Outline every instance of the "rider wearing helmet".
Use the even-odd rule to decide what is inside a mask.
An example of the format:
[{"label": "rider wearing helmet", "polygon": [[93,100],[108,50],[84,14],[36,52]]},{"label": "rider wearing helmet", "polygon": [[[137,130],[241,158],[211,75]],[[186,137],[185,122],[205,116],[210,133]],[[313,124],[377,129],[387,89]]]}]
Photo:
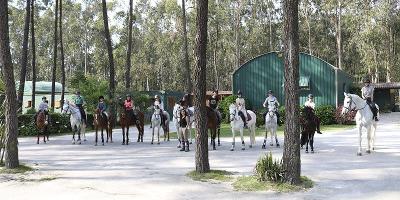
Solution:
[{"label": "rider wearing helmet", "polygon": [[79,90],[78,92],[77,90],[76,95],[74,99],[74,103],[78,108],[80,112],[82,119],[84,122],[85,124],[86,122],[86,114],[84,110],[85,101],[83,97],[81,95]]},{"label": "rider wearing helmet", "polygon": [[242,119],[244,123],[244,127],[247,127],[247,111],[245,105],[245,100],[242,95],[242,92],[239,90],[238,89],[237,96],[236,101],[235,101],[237,109],[239,110],[239,114]]},{"label": "rider wearing helmet", "polygon": [[314,123],[316,124],[317,133],[322,134],[322,132],[320,130],[320,120],[316,114],[315,113],[315,105],[314,98],[313,94],[309,94],[308,96],[308,100],[304,103],[304,106],[307,107],[311,108],[313,112]]},{"label": "rider wearing helmet", "polygon": [[36,122],[37,116],[40,112],[44,112],[46,120],[45,124],[46,123],[47,125],[49,117],[48,108],[48,102],[46,97],[44,96],[42,97],[42,101],[39,105],[39,107],[38,111],[34,117]]},{"label": "rider wearing helmet", "polygon": [[134,106],[134,101],[132,99],[131,95],[129,94],[126,95],[126,100],[124,102],[124,107],[125,111],[126,111],[133,121],[135,121],[138,125],[138,121],[135,114],[133,110]]},{"label": "rider wearing helmet", "polygon": [[164,109],[163,104],[159,95],[155,95],[154,100],[153,106],[156,107],[158,106],[160,108],[161,118],[161,124],[164,124],[165,122],[165,117],[163,111]]},{"label": "rider wearing helmet", "polygon": [[[277,99],[274,95],[272,90],[269,90],[267,93],[268,97],[265,100],[263,104],[263,107],[266,108],[270,108],[270,107],[274,108],[274,110],[276,114],[277,118],[277,122],[279,126],[281,125],[280,122],[280,116],[278,110],[278,108],[280,105]],[[264,114],[263,112],[264,122],[265,120],[266,115],[268,111],[268,109]]]},{"label": "rider wearing helmet", "polygon": [[221,115],[219,111],[218,110],[218,104],[219,100],[218,95],[218,90],[213,90],[212,95],[208,100],[209,107],[213,109],[216,113],[217,115],[217,119],[219,125],[221,122]]},{"label": "rider wearing helmet", "polygon": [[362,97],[367,103],[371,109],[372,113],[373,113],[373,117],[375,121],[378,121],[377,115],[378,111],[374,102],[373,103],[374,87],[369,84],[371,83],[369,79],[370,78],[365,78],[364,83],[365,84],[363,88],[361,89]]},{"label": "rider wearing helmet", "polygon": [[106,111],[108,107],[107,106],[104,100],[104,96],[99,96],[99,102],[97,106],[97,109],[99,109],[102,117],[106,119],[108,119],[108,117],[109,117],[107,112]]}]

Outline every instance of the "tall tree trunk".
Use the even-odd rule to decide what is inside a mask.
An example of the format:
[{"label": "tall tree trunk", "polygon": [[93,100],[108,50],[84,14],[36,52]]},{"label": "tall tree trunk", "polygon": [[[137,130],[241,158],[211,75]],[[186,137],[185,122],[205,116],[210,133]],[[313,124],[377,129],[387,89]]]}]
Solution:
[{"label": "tall tree trunk", "polygon": [[65,77],[66,79],[65,70],[65,60],[64,53],[63,38],[62,21],[62,0],[59,0],[60,6],[59,4],[60,14],[59,18],[60,36],[60,45],[61,63],[61,82],[62,86],[61,97],[61,102],[59,103],[63,104],[64,102],[65,94]]},{"label": "tall tree trunk", "polygon": [[20,79],[18,91],[18,110],[21,114],[22,113],[23,107],[23,98],[25,82],[26,76],[28,48],[29,29],[30,21],[30,0],[26,0],[26,12],[25,19],[24,32],[22,48],[21,67],[20,75]]},{"label": "tall tree trunk", "polygon": [[131,67],[131,61],[132,43],[132,35],[133,17],[133,0],[130,0],[129,3],[129,25],[128,32],[129,30],[128,37],[128,42],[126,67],[125,76],[125,86],[128,90],[130,88],[131,84],[131,77],[130,73]]},{"label": "tall tree trunk", "polygon": [[193,92],[193,88],[191,80],[190,66],[189,61],[188,47],[187,30],[187,25],[186,10],[185,1],[187,0],[182,0],[182,20],[183,40],[183,54],[184,61],[183,59],[184,73],[184,80],[186,80],[186,89],[185,87],[186,93],[190,93],[189,94]]},{"label": "tall tree trunk", "polygon": [[16,98],[17,100],[16,92],[14,74],[10,49],[8,18],[8,0],[0,0],[0,65],[3,66],[3,81],[5,85],[5,97],[6,95],[5,104],[5,132],[6,136],[5,141],[5,168],[15,168],[19,166],[18,149],[18,138],[17,140],[18,132],[17,111],[17,107]]},{"label": "tall tree trunk", "polygon": [[386,78],[386,82],[391,82],[391,69],[393,66],[393,61],[395,57],[394,56],[394,45],[393,39],[394,41],[392,26],[391,28],[389,24],[389,55],[387,55],[387,61]]},{"label": "tall tree trunk", "polygon": [[240,34],[241,16],[241,12],[242,0],[237,0],[238,4],[237,12],[236,15],[237,15],[236,18],[235,37],[236,47],[236,57],[235,64],[236,69],[240,67]]},{"label": "tall tree trunk", "polygon": [[268,17],[269,29],[269,51],[271,52],[273,51],[272,36],[272,14],[269,6],[270,6],[272,2],[269,0],[267,2],[267,13]]},{"label": "tall tree trunk", "polygon": [[[109,29],[108,20],[107,9],[106,0],[102,0],[102,1],[103,21],[104,25],[106,41],[107,49],[108,53],[109,67],[109,93],[108,95],[110,100],[112,100],[114,96],[115,88],[115,73],[113,56],[112,43]],[[115,116],[114,108],[113,104],[111,107],[111,111]]]},{"label": "tall tree trunk", "polygon": [[56,75],[57,61],[57,57],[58,39],[58,30],[57,32],[58,24],[58,16],[59,0],[56,0],[55,14],[54,29],[54,51],[53,60],[52,77],[52,81],[51,100],[51,108],[55,109],[54,108],[55,102],[55,89]]},{"label": "tall tree trunk", "polygon": [[339,69],[343,69],[342,66],[342,48],[341,41],[342,43],[341,32],[341,21],[342,9],[341,0],[338,1],[337,16],[337,20],[336,31],[337,49],[338,63],[338,67]]},{"label": "tall tree trunk", "polygon": [[32,66],[32,101],[31,106],[32,104],[32,108],[35,108],[36,84],[36,52],[35,41],[34,16],[35,16],[34,11],[34,0],[31,0],[31,37],[32,63],[31,62]]},{"label": "tall tree trunk", "polygon": [[300,144],[299,137],[300,139],[299,114],[299,40],[298,17],[298,10],[299,4],[298,0],[283,0],[284,22],[284,43],[285,59],[284,63],[285,69],[285,103],[286,107],[285,114],[286,120],[285,127],[283,161],[283,166],[285,170],[284,179],[287,182],[291,184],[296,184],[300,183],[301,164],[300,155]]},{"label": "tall tree trunk", "polygon": [[208,0],[196,0],[197,4],[196,31],[197,29],[196,44],[195,54],[196,56],[196,63],[194,71],[194,81],[195,85],[194,94],[194,99],[193,103],[196,110],[195,112],[196,128],[196,144],[195,161],[196,171],[202,173],[210,172],[210,168],[208,156],[208,137],[206,125],[207,121],[205,100],[206,96],[206,68],[207,60],[206,56],[207,46],[207,32],[208,10]]}]

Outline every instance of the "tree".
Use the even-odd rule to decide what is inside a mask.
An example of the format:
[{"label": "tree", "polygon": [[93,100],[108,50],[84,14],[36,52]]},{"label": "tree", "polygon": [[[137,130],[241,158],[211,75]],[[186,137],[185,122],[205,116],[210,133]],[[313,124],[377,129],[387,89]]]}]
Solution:
[{"label": "tree", "polygon": [[237,7],[236,20],[235,33],[236,51],[236,60],[235,67],[238,68],[240,67],[240,61],[241,53],[240,48],[241,50],[240,39],[241,41],[240,34],[241,22],[242,16],[241,18],[242,6],[242,0],[237,0]]},{"label": "tree", "polygon": [[182,33],[183,41],[183,64],[185,72],[185,73],[182,74],[184,75],[183,79],[186,80],[186,89],[185,87],[186,92],[190,94],[193,90],[193,86],[192,86],[190,69],[189,60],[188,47],[187,28],[186,8],[185,3],[186,0],[182,0],[182,25],[183,35]]},{"label": "tree", "polygon": [[284,62],[285,70],[285,115],[286,119],[285,124],[284,146],[283,161],[283,166],[285,170],[284,179],[287,182],[291,184],[296,184],[300,183],[300,173],[301,169],[300,156],[300,137],[299,132],[300,129],[298,119],[299,121],[299,50],[298,17],[298,10],[299,4],[298,0],[283,0],[284,20],[284,52],[285,58]]},{"label": "tree", "polygon": [[133,17],[133,0],[130,0],[129,3],[129,17],[128,22],[129,20],[128,31],[128,43],[126,63],[125,80],[125,86],[128,90],[130,88],[131,84],[130,80],[131,78],[130,71],[131,73],[131,64],[132,46],[132,35]]},{"label": "tree", "polygon": [[35,38],[34,13],[34,0],[31,0],[31,22],[31,37],[32,63],[31,62],[32,68],[32,98],[31,96],[32,101],[31,104],[32,108],[35,108],[35,102],[36,84],[36,49]]},{"label": "tree", "polygon": [[27,67],[28,47],[29,30],[30,20],[30,10],[31,12],[30,5],[30,0],[26,0],[26,10],[25,21],[24,32],[22,48],[21,65],[20,75],[20,79],[18,91],[18,108],[21,113],[22,111],[23,101],[23,97],[25,82]]},{"label": "tree", "polygon": [[9,24],[8,13],[8,0],[0,0],[0,65],[3,66],[3,70],[4,70],[2,78],[5,85],[5,94],[6,98],[5,100],[6,104],[5,109],[5,131],[6,135],[5,144],[5,168],[15,168],[19,166],[18,149],[18,138],[17,140],[18,132],[17,110],[16,97],[17,99],[15,85],[14,73],[10,49],[9,33],[9,29],[8,22]]},{"label": "tree", "polygon": [[65,102],[64,101],[65,85],[65,61],[64,52],[63,35],[62,22],[63,18],[62,11],[63,10],[62,5],[62,0],[59,0],[59,10],[60,14],[59,19],[60,37],[60,45],[61,63],[61,82],[62,86],[61,97],[61,103]]},{"label": "tree", "polygon": [[55,109],[54,108],[55,102],[55,88],[56,76],[57,60],[57,56],[58,40],[58,36],[57,38],[58,32],[57,30],[58,26],[58,16],[59,0],[56,0],[55,8],[55,12],[54,29],[54,48],[53,53],[54,51],[53,58],[52,77],[52,81],[51,100],[51,108]]},{"label": "tree", "polygon": [[208,10],[208,0],[197,0],[196,3],[197,8],[196,27],[197,32],[196,39],[196,50],[195,48],[196,62],[194,72],[194,99],[193,103],[196,110],[195,112],[196,128],[196,148],[195,159],[196,171],[202,173],[207,173],[210,169],[208,154],[208,137],[206,123],[207,121],[205,100],[206,90],[206,80],[207,50],[207,32]]},{"label": "tree", "polygon": [[108,53],[109,69],[109,99],[112,99],[114,95],[115,89],[115,78],[114,61],[113,56],[112,43],[109,29],[108,20],[107,9],[106,0],[102,0],[102,8],[104,28],[106,40],[106,44]]}]

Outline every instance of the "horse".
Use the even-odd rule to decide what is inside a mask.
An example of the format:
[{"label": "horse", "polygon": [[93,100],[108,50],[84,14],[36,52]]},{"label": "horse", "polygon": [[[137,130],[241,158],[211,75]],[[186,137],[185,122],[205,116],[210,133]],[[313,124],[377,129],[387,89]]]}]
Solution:
[{"label": "horse", "polygon": [[[375,151],[375,135],[377,126],[377,122],[373,118],[373,113],[367,102],[356,94],[352,94],[344,93],[345,97],[341,114],[344,115],[351,111],[357,111],[355,118],[358,131],[359,135],[359,145],[357,155],[362,157],[362,145],[361,147],[362,139],[362,127],[366,128],[367,132],[368,147],[367,148],[366,153],[371,154],[371,149]],[[378,110],[379,115],[379,108],[377,104],[376,107]]]},{"label": "horse", "polygon": [[207,130],[209,130],[210,131],[211,143],[213,150],[216,150],[216,144],[215,140],[217,136],[218,123],[218,119],[217,114],[213,109],[207,106],[206,108],[207,126]]},{"label": "horse", "polygon": [[268,108],[268,112],[265,117],[265,137],[263,142],[262,149],[265,149],[266,147],[267,135],[269,131],[271,135],[271,139],[270,146],[273,146],[273,137],[275,137],[275,139],[276,147],[280,147],[280,145],[277,136],[277,120],[276,109],[273,105]]},{"label": "horse", "polygon": [[161,126],[161,119],[162,115],[161,110],[157,105],[155,108],[154,106],[154,112],[151,118],[152,130],[152,137],[151,144],[153,144],[154,140],[154,133],[156,128],[157,128],[157,132],[158,140],[157,144],[159,145],[160,143],[159,138],[159,134]]},{"label": "horse", "polygon": [[305,106],[307,107],[304,107],[300,121],[301,127],[301,147],[302,149],[305,144],[306,148],[305,153],[309,153],[308,149],[308,145],[310,145],[311,151],[311,153],[314,153],[314,145],[313,147],[315,131],[317,130],[317,125],[314,121],[314,115],[315,115],[313,110],[311,107]]},{"label": "horse", "polygon": [[[99,109],[96,109],[94,113],[94,117],[93,124],[96,132],[95,141],[95,146],[97,146],[98,140],[98,131],[100,127],[101,133],[102,144],[104,147],[104,141],[103,130],[105,129],[107,135],[107,139],[106,142],[108,143],[109,139],[111,143],[113,142],[112,139],[112,123],[111,125],[112,120],[111,118],[107,119],[107,116],[101,116],[103,115]],[[112,116],[111,114],[110,117]]]},{"label": "horse", "polygon": [[179,134],[180,132],[179,119],[180,113],[179,113],[182,108],[180,104],[175,103],[174,107],[173,108],[173,123],[176,129],[177,137],[178,139],[178,143],[177,148],[181,148],[181,143],[183,140],[182,138],[181,140],[181,135]]},{"label": "horse", "polygon": [[69,101],[65,101],[65,102],[62,109],[62,113],[70,113],[70,119],[71,127],[73,131],[72,144],[75,144],[75,136],[76,132],[78,135],[78,139],[76,142],[79,144],[81,144],[81,133],[84,133],[85,131],[85,126],[83,122],[82,123],[82,118],[80,112],[78,108],[70,104]]},{"label": "horse", "polygon": [[39,131],[38,130],[37,140],[37,144],[39,144],[40,133],[42,133],[43,137],[43,142],[46,143],[46,137],[48,142],[49,141],[48,124],[47,120],[46,122],[46,117],[44,111],[40,111],[42,112],[39,112],[36,118],[36,125]]},{"label": "horse", "polygon": [[170,127],[169,129],[170,116],[168,112],[167,111],[163,111],[162,114],[163,115],[165,120],[164,119],[164,123],[161,124],[162,130],[163,128],[164,136],[164,141],[170,141]]},{"label": "horse", "polygon": [[123,104],[121,104],[123,111],[121,111],[119,117],[120,125],[122,129],[122,133],[123,137],[122,145],[128,145],[129,143],[129,127],[133,125],[137,127],[138,131],[138,137],[137,142],[143,142],[144,128],[144,115],[142,111],[136,110],[138,109],[131,111],[135,113],[137,120],[135,121],[131,116],[129,112],[124,107],[123,109]]},{"label": "horse", "polygon": [[[231,104],[229,107],[230,120],[232,132],[232,146],[230,150],[234,152],[235,146],[235,131],[239,131],[241,135],[242,146],[242,150],[245,150],[245,144],[243,135],[244,123],[239,113],[240,111],[235,104]],[[249,147],[252,148],[255,143],[255,137],[256,119],[256,115],[253,111],[247,110],[251,118],[247,123],[248,129],[249,129],[250,139],[250,143]]]}]

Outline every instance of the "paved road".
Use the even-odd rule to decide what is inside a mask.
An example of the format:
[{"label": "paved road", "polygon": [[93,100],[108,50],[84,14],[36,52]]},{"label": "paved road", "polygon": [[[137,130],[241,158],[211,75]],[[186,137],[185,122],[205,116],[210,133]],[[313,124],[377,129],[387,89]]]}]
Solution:
[{"label": "paved road", "polygon": [[[195,182],[183,175],[194,168],[194,151],[187,153],[177,151],[176,141],[150,146],[149,141],[150,130],[146,129],[145,143],[139,144],[135,142],[128,146],[122,146],[120,132],[116,131],[114,135],[114,143],[103,146],[93,146],[93,134],[88,134],[89,142],[82,145],[72,145],[70,141],[71,136],[63,136],[52,138],[49,144],[36,145],[34,138],[20,138],[20,161],[40,170],[24,177],[28,179],[35,179],[56,177],[55,181],[25,182],[13,180],[11,176],[0,175],[0,191],[1,199],[25,200],[30,199],[122,199],[168,200],[185,199],[316,199],[400,199],[400,113],[382,115],[377,134],[377,150],[370,155],[356,156],[357,148],[357,135],[355,130],[328,133],[315,136],[316,154],[306,154],[302,151],[302,174],[307,176],[316,182],[316,186],[309,191],[286,194],[282,194],[271,192],[234,192],[229,184],[215,184]],[[222,169],[245,175],[251,174],[257,159],[260,155],[270,151],[279,159],[282,155],[282,148],[272,148],[262,151],[260,146],[262,138],[257,138],[257,148],[229,152],[231,138],[224,138],[221,147],[216,151],[210,151],[210,164],[213,169]]]}]

